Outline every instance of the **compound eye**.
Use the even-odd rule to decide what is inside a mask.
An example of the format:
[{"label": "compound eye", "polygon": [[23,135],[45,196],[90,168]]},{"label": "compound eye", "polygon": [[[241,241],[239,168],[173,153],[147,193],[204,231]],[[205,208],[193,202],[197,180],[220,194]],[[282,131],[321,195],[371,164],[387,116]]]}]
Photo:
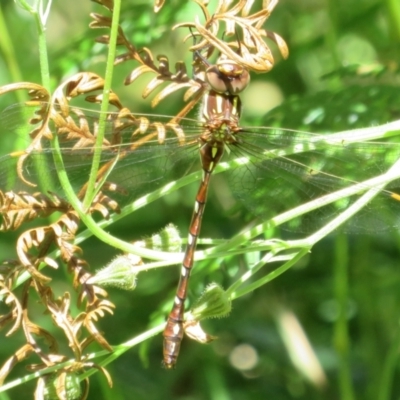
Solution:
[{"label": "compound eye", "polygon": [[228,60],[224,60],[208,68],[206,72],[206,79],[211,88],[218,93],[228,93],[234,95],[244,90],[250,82],[250,76],[247,70],[236,63]]},{"label": "compound eye", "polygon": [[221,74],[221,73],[216,65],[214,65],[207,69],[205,77],[207,82],[215,92],[220,93],[224,93],[228,91],[228,85],[227,87],[228,80],[225,76],[225,80],[223,74]]}]

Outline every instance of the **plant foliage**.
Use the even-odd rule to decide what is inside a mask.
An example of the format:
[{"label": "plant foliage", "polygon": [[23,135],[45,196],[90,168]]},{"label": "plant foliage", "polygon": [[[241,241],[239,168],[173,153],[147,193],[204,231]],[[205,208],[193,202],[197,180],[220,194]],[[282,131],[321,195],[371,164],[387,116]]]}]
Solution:
[{"label": "plant foliage", "polygon": [[[40,78],[25,68],[21,55],[25,45],[32,51],[37,43],[22,42],[19,49],[11,25],[7,28],[2,16],[13,15],[14,5],[7,2],[0,6],[1,49],[9,74],[0,89],[0,128],[5,147],[12,147],[0,159],[0,229],[11,249],[0,266],[0,293],[3,305],[0,318],[7,350],[2,352],[0,383],[4,391],[33,380],[36,387],[29,389],[36,399],[82,399],[107,395],[109,388],[99,389],[94,376],[102,375],[114,396],[132,392],[128,374],[114,374],[119,364],[140,375],[146,364],[154,372],[161,350],[153,336],[161,332],[172,299],[175,281],[164,278],[165,268],[182,262],[181,247],[186,244],[175,224],[188,225],[191,203],[173,203],[178,188],[195,200],[190,185],[199,181],[201,172],[196,163],[199,139],[206,126],[192,117],[210,87],[208,73],[217,60],[228,59],[252,73],[262,99],[266,97],[263,86],[267,71],[289,98],[265,116],[252,114],[252,101],[243,94],[244,112],[241,147],[230,149],[231,157],[216,167],[215,176],[227,171],[228,183],[215,197],[233,193],[262,221],[250,226],[247,212],[237,208],[223,217],[216,209],[213,238],[200,240],[192,291],[199,298],[186,315],[184,326],[186,336],[205,344],[217,339],[208,330],[227,338],[214,341],[215,354],[184,344],[182,366],[170,373],[163,369],[135,382],[136,398],[158,398],[171,386],[170,398],[183,398],[191,389],[195,398],[215,398],[219,390],[234,399],[246,398],[252,386],[229,395],[229,381],[270,377],[253,398],[264,398],[266,392],[274,398],[329,398],[328,382],[335,387],[333,398],[353,399],[357,390],[366,399],[390,399],[399,333],[390,318],[396,318],[397,294],[386,294],[392,315],[382,316],[390,334],[385,335],[384,370],[370,388],[351,379],[360,370],[369,377],[380,354],[372,351],[352,361],[350,342],[351,297],[348,288],[347,237],[338,234],[333,275],[333,333],[336,356],[318,354],[318,321],[307,325],[313,333],[308,339],[298,319],[309,320],[313,304],[319,307],[322,320],[330,319],[317,281],[310,277],[311,296],[297,310],[278,295],[264,295],[255,290],[265,285],[278,294],[282,288],[273,280],[309,256],[310,248],[343,224],[342,232],[373,233],[390,230],[393,239],[400,224],[399,166],[400,148],[399,134],[398,67],[393,60],[399,47],[383,44],[375,38],[386,33],[398,44],[400,36],[393,21],[400,12],[394,5],[363,1],[349,22],[340,4],[332,3],[330,13],[315,12],[310,5],[273,0],[201,1],[187,2],[161,1],[139,4],[109,0],[92,0],[88,31],[56,50],[47,44],[46,29],[58,5],[40,0],[33,7],[23,0],[15,4],[36,23]],[[231,314],[232,302],[248,294],[252,308],[268,303],[268,317],[276,328],[258,326],[253,333],[244,312]],[[174,39],[183,61],[156,51],[169,37]],[[122,354],[140,344],[141,363],[124,365]],[[255,350],[231,344],[239,340],[260,346],[263,360],[257,365]],[[369,59],[358,65],[352,62],[351,53],[359,44]],[[389,33],[381,32],[372,15],[376,10],[385,15]],[[139,96],[166,116],[140,111]],[[67,31],[69,35],[90,13],[75,14]],[[297,299],[300,284],[286,280],[289,298]],[[231,322],[216,322],[204,329],[199,321],[217,317]],[[310,236],[293,236],[280,230],[280,225],[297,232],[312,232]],[[231,369],[222,385],[223,363],[228,363],[227,350]],[[200,382],[198,367],[209,389],[195,391]],[[172,201],[173,212],[167,221],[164,210]],[[149,381],[163,383],[151,393]],[[271,350],[271,341],[279,341],[281,350]],[[300,358],[300,347],[307,355],[308,365]],[[91,259],[104,267],[93,271]],[[395,282],[399,273],[387,266]],[[315,17],[315,29],[310,29],[310,14]],[[121,295],[115,288],[136,291]],[[364,332],[366,343],[375,336]],[[120,252],[113,259],[109,247]],[[369,330],[372,322],[366,318],[364,326]],[[229,233],[229,240],[216,239]]]}]

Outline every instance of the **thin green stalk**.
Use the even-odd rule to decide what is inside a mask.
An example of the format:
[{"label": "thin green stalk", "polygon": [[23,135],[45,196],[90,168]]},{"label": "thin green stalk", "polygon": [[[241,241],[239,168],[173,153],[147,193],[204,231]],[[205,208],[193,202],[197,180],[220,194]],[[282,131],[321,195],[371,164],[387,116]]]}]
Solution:
[{"label": "thin green stalk", "polygon": [[11,399],[7,393],[1,393],[0,396],[0,400],[11,400]]},{"label": "thin green stalk", "polygon": [[47,20],[52,4],[52,0],[48,0],[45,8],[44,5],[44,0],[37,0],[34,6],[32,6],[24,0],[18,0],[17,3],[32,15],[37,26],[39,55],[40,65],[42,84],[49,92],[51,91],[49,65],[47,48],[46,31],[46,26]]},{"label": "thin green stalk", "polygon": [[38,28],[38,41],[39,55],[41,75],[42,84],[49,92],[51,91],[50,74],[47,46],[46,29],[38,14],[35,12],[36,21]]},{"label": "thin green stalk", "polygon": [[[109,352],[103,351],[95,353],[92,355],[97,357],[101,355],[108,354],[108,357],[98,363],[100,366],[104,367],[116,359],[129,350],[133,347],[150,338],[162,332],[165,326],[165,322],[161,324],[156,326],[128,341],[120,345],[113,347],[113,353],[110,354]],[[79,376],[81,380],[87,378],[97,372],[99,371],[95,369],[92,369],[88,371]],[[93,359],[91,354],[90,359]]]},{"label": "thin green stalk", "polygon": [[[48,56],[46,34],[46,25],[48,16],[51,8],[52,0],[48,0],[46,7],[43,6],[45,0],[39,0],[32,6],[24,0],[18,0],[18,4],[33,16],[34,22],[35,20],[38,36],[38,43],[39,59],[41,75],[42,85],[49,93],[51,92],[49,63]],[[47,179],[48,173],[47,175],[46,165],[35,159],[34,163],[37,174],[38,175],[41,188],[44,193],[51,191],[52,189],[51,185]],[[54,219],[54,216],[50,216],[50,220]]]},{"label": "thin green stalk", "polygon": [[[236,298],[240,295],[245,294],[265,284],[280,275],[287,270],[306,254],[312,246],[328,234],[339,227],[343,223],[350,218],[363,207],[383,188],[384,184],[374,186],[337,217],[335,218],[314,234],[307,238],[297,242],[298,245],[304,243],[303,248],[289,261],[261,279],[248,286],[241,291],[237,291],[232,298]],[[228,288],[229,293],[239,286],[239,282],[241,283],[257,272],[265,263],[270,262],[275,253],[274,252],[270,252],[259,261],[255,267],[254,267],[229,289]],[[395,171],[399,174],[399,168],[400,160],[384,175],[388,175],[392,179],[391,174]],[[278,216],[272,220],[277,220],[280,216]],[[290,242],[286,242],[290,247]]]},{"label": "thin green stalk", "polygon": [[382,367],[382,371],[380,379],[379,391],[378,396],[378,400],[389,400],[393,398],[392,394],[392,390],[394,379],[395,374],[399,364],[400,344],[400,329],[397,329],[395,340],[393,341]]},{"label": "thin green stalk", "polygon": [[[105,366],[136,345],[163,331],[165,323],[164,323],[150,329],[143,333],[124,343],[117,346],[113,347],[114,352],[110,354],[108,350],[103,350],[88,354],[84,361],[94,360],[100,357],[107,356],[103,361],[96,363],[99,365],[104,367]],[[21,378],[19,378],[0,386],[0,393],[8,390],[19,385],[56,371],[73,364],[77,360],[73,359],[33,373],[27,375]],[[93,368],[80,375],[81,381],[99,371],[97,369]]]},{"label": "thin green stalk", "polygon": [[66,197],[85,225],[101,240],[110,245],[123,251],[127,252],[151,259],[167,259],[172,255],[167,252],[160,252],[139,247],[121,240],[111,235],[107,232],[99,228],[97,222],[88,214],[84,210],[81,203],[77,197],[69,180],[63,161],[60,148],[58,141],[54,141],[54,161],[60,183],[62,186]]},{"label": "thin green stalk", "polygon": [[[333,0],[328,0],[328,13],[329,21],[328,25],[329,29],[327,30],[325,38],[327,46],[329,50],[329,54],[331,55],[333,63],[333,69],[338,69],[343,65],[337,51],[338,35],[337,31],[338,23],[338,8],[337,1]],[[330,79],[329,84],[331,90],[336,90],[344,85],[343,84],[339,76],[334,76],[336,77]]]},{"label": "thin green stalk", "polygon": [[112,21],[109,44],[108,47],[108,52],[102,101],[101,106],[101,113],[99,119],[99,126],[97,134],[96,141],[87,189],[83,203],[84,210],[88,209],[92,203],[95,192],[96,181],[101,159],[102,145],[106,128],[106,119],[109,103],[109,97],[111,90],[114,67],[114,63],[116,54],[116,47],[118,35],[119,21],[121,4],[121,0],[114,0],[113,4]]},{"label": "thin green stalk", "polygon": [[232,398],[229,392],[229,386],[224,376],[219,368],[214,363],[210,363],[206,369],[205,367],[202,371],[204,375],[205,380],[207,383],[208,396],[207,397],[211,400],[231,400]]},{"label": "thin green stalk", "polygon": [[354,400],[355,396],[351,376],[350,353],[350,341],[348,329],[348,320],[347,315],[349,298],[348,293],[348,237],[341,233],[336,236],[335,251],[334,276],[334,294],[338,307],[338,317],[335,323],[334,330],[334,337],[333,339],[339,362],[338,369],[338,373],[340,396],[341,400]]},{"label": "thin green stalk", "polygon": [[[17,62],[12,40],[10,38],[2,10],[0,6],[0,50],[2,53],[13,82],[20,82],[23,80],[21,71]],[[19,102],[23,102],[25,99],[24,93],[20,91],[16,91],[15,94]]]},{"label": "thin green stalk", "polygon": [[242,277],[230,287],[227,291],[229,293],[234,292],[230,295],[231,301],[245,295],[255,290],[276,278],[281,275],[288,270],[294,265],[309,252],[309,248],[304,248],[297,253],[293,258],[255,282],[246,286],[242,289],[233,291],[234,288],[240,284],[240,285],[251,276],[253,275],[268,262],[265,257],[256,264],[249,272]]},{"label": "thin green stalk", "polygon": [[386,184],[400,177],[400,159],[385,174],[334,192],[302,205],[279,215],[251,229],[232,238],[228,243],[217,246],[211,250],[206,250],[205,253],[221,252],[229,249],[233,242],[237,246],[242,244],[261,234],[270,228],[278,226],[292,219],[336,201],[359,193],[365,192],[366,189],[371,188],[350,206],[341,213],[334,219],[312,235],[307,238],[295,241],[286,241],[287,245],[292,246],[295,242],[297,247],[310,247],[344,223],[361,209],[375,196],[383,189]]},{"label": "thin green stalk", "polygon": [[396,42],[400,44],[400,2],[397,0],[385,0],[385,3],[387,11],[388,19],[390,24],[390,28]]},{"label": "thin green stalk", "polygon": [[[0,53],[2,53],[9,73],[13,82],[19,82],[23,81],[23,76],[16,58],[16,54],[14,49],[13,42],[10,37],[2,9],[0,5]],[[24,139],[17,135],[14,141],[14,149],[23,149],[26,147],[26,143]],[[12,91],[16,97],[18,102],[21,103],[27,99],[26,92],[21,90]]]},{"label": "thin green stalk", "polygon": [[[291,260],[263,278],[252,284],[247,286],[244,290],[235,292],[235,299],[239,294],[242,295],[263,285],[283,273],[308,252],[313,245],[327,235],[340,226],[362,208],[383,189],[385,184],[399,175],[400,171],[400,159],[382,176],[389,180],[385,183],[375,184],[371,185],[371,189],[369,190],[362,196],[338,216],[331,221],[318,231],[309,237],[301,241],[297,241],[297,243],[304,243],[304,249],[300,250],[298,254]],[[247,279],[260,269],[265,263],[270,262],[274,252],[270,252],[252,269],[242,277],[240,281]],[[240,284],[237,281],[233,286],[234,290]],[[322,199],[328,196],[324,196],[317,200],[324,202]],[[273,219],[276,220],[284,214]],[[228,291],[234,291],[231,287]],[[359,185],[357,184],[352,189],[352,190]],[[340,261],[345,262],[342,258]],[[349,188],[344,189],[349,191]],[[304,205],[298,208],[304,207]],[[293,211],[292,209],[289,213]]]}]

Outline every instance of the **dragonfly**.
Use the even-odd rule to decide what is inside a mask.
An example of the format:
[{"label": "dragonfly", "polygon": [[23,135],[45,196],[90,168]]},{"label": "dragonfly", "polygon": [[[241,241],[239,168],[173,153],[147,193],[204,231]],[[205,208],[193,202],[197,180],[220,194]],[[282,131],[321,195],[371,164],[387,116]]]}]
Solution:
[{"label": "dragonfly", "polygon": [[[102,147],[100,171],[104,178],[102,189],[121,207],[186,173],[203,170],[189,229],[188,243],[181,267],[181,273],[174,303],[164,330],[164,366],[172,369],[176,364],[184,331],[184,310],[197,241],[199,235],[211,177],[222,166],[226,169],[229,188],[254,214],[267,218],[313,199],[317,199],[336,190],[348,187],[383,173],[400,158],[400,138],[397,132],[375,133],[362,137],[370,141],[361,142],[356,132],[327,135],[264,127],[246,127],[240,125],[241,107],[240,94],[249,82],[248,70],[227,59],[221,59],[215,64],[208,65],[205,72],[206,84],[209,88],[204,95],[200,113],[201,121],[182,117],[178,124],[170,124],[170,116],[108,114],[106,136]],[[93,150],[92,143],[97,128],[98,112],[72,107],[66,119],[68,123],[59,132],[63,160],[71,184],[78,193],[78,197],[83,198],[92,161]],[[0,157],[0,186],[3,191],[8,189],[31,192],[37,190],[31,183],[45,184],[47,192],[60,193],[53,161],[54,150],[50,143],[31,149],[21,165],[17,152]],[[396,191],[400,186],[400,181],[398,176],[385,190],[357,215],[349,226],[349,230],[359,232],[386,230],[400,226],[400,205]],[[321,207],[288,227],[292,231],[308,231],[326,222],[351,203],[351,199],[338,198],[337,202]],[[10,108],[0,115],[1,132],[17,133],[25,126],[20,126],[21,116],[32,112],[28,105],[18,105]],[[44,166],[46,174],[38,172],[37,165]]]},{"label": "dragonfly", "polygon": [[[194,254],[199,236],[211,177],[213,172],[225,153],[237,148],[249,154],[253,153],[257,157],[261,157],[261,164],[267,165],[266,154],[262,157],[259,151],[241,128],[239,122],[242,108],[240,94],[248,85],[250,80],[249,72],[234,61],[221,57],[215,65],[209,65],[207,61],[199,55],[204,64],[208,64],[205,74],[205,80],[209,86],[204,95],[200,115],[204,130],[199,136],[198,141],[202,171],[202,177],[197,193],[188,235],[188,242],[181,267],[181,273],[172,309],[168,317],[164,332],[163,364],[167,368],[173,368],[176,364],[180,349],[181,343],[185,333],[184,324],[185,301],[188,293],[189,280],[194,263]],[[319,175],[319,169],[314,171],[310,166],[306,174],[303,163],[298,164],[293,159],[290,166],[285,159],[277,161],[282,164],[281,169],[292,172],[296,169],[301,170],[302,179],[312,179],[313,174]],[[255,178],[250,168],[241,177],[241,188],[244,189],[243,180],[247,181],[248,175],[253,175],[251,190],[257,191],[257,181],[261,178]],[[325,173],[320,185],[331,183],[338,178]],[[269,188],[261,184],[264,189],[259,193],[265,193]],[[400,201],[400,194],[391,196]],[[256,199],[254,206],[259,207]],[[398,146],[396,154],[400,149]]]},{"label": "dragonfly", "polygon": [[199,137],[198,141],[203,174],[196,198],[191,222],[189,227],[188,242],[181,268],[181,272],[173,306],[168,318],[163,334],[164,338],[163,361],[166,368],[173,368],[176,363],[184,333],[184,304],[187,296],[189,279],[194,262],[194,253],[199,235],[208,192],[211,175],[223,156],[226,147],[235,146],[238,140],[236,135],[239,130],[239,120],[241,112],[241,101],[238,94],[246,88],[250,80],[250,76],[248,71],[233,61],[221,59],[218,63],[207,68],[206,77],[211,89],[205,93],[201,110],[201,117],[204,124],[204,131]]}]

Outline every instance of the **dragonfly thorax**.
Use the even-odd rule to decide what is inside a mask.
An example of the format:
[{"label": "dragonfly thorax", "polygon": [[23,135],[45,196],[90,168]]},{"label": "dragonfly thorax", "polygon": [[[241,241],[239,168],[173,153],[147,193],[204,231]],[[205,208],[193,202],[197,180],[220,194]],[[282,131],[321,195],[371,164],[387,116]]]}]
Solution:
[{"label": "dragonfly thorax", "polygon": [[227,94],[221,94],[212,90],[204,95],[201,111],[201,120],[209,130],[218,130],[222,128],[222,126],[229,127],[234,131],[238,128],[241,111],[241,101],[239,96]]}]

